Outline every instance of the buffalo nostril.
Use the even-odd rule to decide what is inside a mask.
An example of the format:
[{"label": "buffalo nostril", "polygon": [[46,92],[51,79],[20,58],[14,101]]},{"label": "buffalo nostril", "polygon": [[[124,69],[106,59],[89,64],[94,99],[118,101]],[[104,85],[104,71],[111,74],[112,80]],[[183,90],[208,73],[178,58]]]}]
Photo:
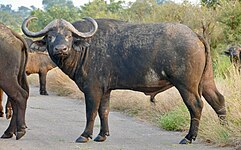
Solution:
[{"label": "buffalo nostril", "polygon": [[63,51],[67,51],[67,47],[66,47],[62,49]]},{"label": "buffalo nostril", "polygon": [[56,46],[55,46],[54,50],[60,52],[68,51],[66,50],[68,49],[66,45],[58,45]]}]

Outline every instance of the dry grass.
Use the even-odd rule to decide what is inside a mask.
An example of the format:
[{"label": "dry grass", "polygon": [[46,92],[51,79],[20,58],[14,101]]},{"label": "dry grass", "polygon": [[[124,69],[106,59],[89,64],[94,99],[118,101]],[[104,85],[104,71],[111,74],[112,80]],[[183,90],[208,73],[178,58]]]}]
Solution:
[{"label": "dry grass", "polygon": [[129,114],[129,115],[137,117],[141,119],[150,121],[153,123],[157,123],[158,119],[159,120],[160,116],[171,110],[175,109],[175,107],[178,107],[182,102],[181,98],[175,88],[171,88],[171,89],[157,95],[155,104],[150,102],[150,96],[146,96],[146,95],[140,92],[136,92],[127,90],[116,90],[112,92],[111,97],[111,108]]},{"label": "dry grass", "polygon": [[84,99],[84,95],[79,89],[75,83],[66,75],[58,68],[56,68],[52,70],[48,73],[47,81],[48,79],[47,84],[48,84],[47,89],[56,93],[61,96],[68,96],[72,98],[83,99]]},{"label": "dry grass", "polygon": [[[224,126],[220,125],[219,121],[217,116],[211,107],[204,101],[204,107],[202,116],[200,124],[199,137],[205,141],[217,144],[221,146],[231,145],[234,146],[240,143],[237,141],[241,141],[241,99],[240,101],[241,93],[241,77],[231,70],[229,74],[231,74],[229,78],[223,79],[217,79],[216,83],[219,90],[225,97],[228,112],[227,119],[228,125]],[[150,97],[143,94],[143,93],[126,90],[118,90],[112,91],[111,96],[111,108],[118,111],[124,112],[128,114],[150,122],[158,126],[158,123],[162,115],[167,113],[183,105],[184,105],[180,96],[178,92],[174,87],[170,89],[161,93],[156,96],[156,103],[154,104],[150,102]],[[55,92],[59,95],[65,96],[69,96],[73,98],[84,99],[84,95],[78,88],[72,80],[71,80],[58,69],[53,69],[48,73],[47,82],[47,90]],[[38,85],[38,81],[37,76],[30,76],[30,84]],[[185,111],[183,116],[186,116],[187,111]]]}]

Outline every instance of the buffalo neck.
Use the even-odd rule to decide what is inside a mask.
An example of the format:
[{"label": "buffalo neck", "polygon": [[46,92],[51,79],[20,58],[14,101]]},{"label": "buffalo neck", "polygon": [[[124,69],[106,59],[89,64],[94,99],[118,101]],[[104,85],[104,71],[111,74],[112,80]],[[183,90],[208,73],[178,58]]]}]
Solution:
[{"label": "buffalo neck", "polygon": [[59,59],[57,63],[56,63],[59,68],[72,79],[74,79],[75,74],[76,70],[77,67],[78,69],[79,61],[81,56],[81,52],[73,51],[72,50],[70,54],[67,58]]},{"label": "buffalo neck", "polygon": [[72,50],[69,56],[68,57],[58,61],[56,64],[57,64],[59,68],[73,80],[75,80],[75,77],[76,73],[82,76],[82,78],[85,78],[87,75],[85,68],[85,67],[89,52],[89,47],[80,47],[80,51]]}]

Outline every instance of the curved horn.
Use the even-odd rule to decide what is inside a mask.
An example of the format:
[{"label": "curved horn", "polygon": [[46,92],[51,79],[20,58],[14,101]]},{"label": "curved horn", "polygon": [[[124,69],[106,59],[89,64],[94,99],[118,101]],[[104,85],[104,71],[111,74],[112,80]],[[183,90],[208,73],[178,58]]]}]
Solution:
[{"label": "curved horn", "polygon": [[35,17],[31,16],[27,18],[23,21],[22,26],[21,28],[24,34],[30,37],[41,37],[45,35],[49,30],[57,25],[57,21],[59,20],[55,20],[51,22],[42,30],[38,32],[35,32],[29,31],[27,27],[30,21],[34,19],[37,19],[37,17]]},{"label": "curved horn", "polygon": [[40,37],[45,35],[50,29],[59,25],[62,23],[62,25],[66,27],[71,31],[77,35],[81,37],[85,38],[93,36],[96,32],[98,28],[98,24],[97,23],[94,19],[90,18],[82,18],[92,23],[94,27],[91,30],[91,31],[84,33],[77,30],[72,24],[67,21],[63,19],[59,20],[55,20],[51,22],[42,30],[38,32],[33,32],[29,31],[27,27],[30,21],[34,19],[38,19],[35,17],[31,16],[24,20],[24,21],[22,25],[22,30],[24,34],[30,37]]},{"label": "curved horn", "polygon": [[65,26],[71,31],[77,35],[81,37],[86,38],[93,36],[96,32],[98,28],[98,26],[97,22],[93,19],[89,17],[85,18],[82,18],[92,23],[93,27],[89,32],[85,32],[85,33],[79,31],[70,23],[62,19],[61,19]]}]

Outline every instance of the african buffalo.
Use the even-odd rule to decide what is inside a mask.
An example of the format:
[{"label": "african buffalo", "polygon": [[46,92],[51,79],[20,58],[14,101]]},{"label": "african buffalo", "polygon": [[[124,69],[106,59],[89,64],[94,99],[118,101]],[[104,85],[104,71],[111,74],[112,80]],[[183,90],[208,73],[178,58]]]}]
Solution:
[{"label": "african buffalo", "polygon": [[[40,91],[40,95],[48,95],[47,91],[46,90],[46,78],[48,71],[56,67],[56,66],[50,58],[48,54],[47,53],[36,50],[32,50],[32,49],[28,51],[28,59],[26,67],[26,74],[28,75],[36,73],[39,75]],[[12,109],[11,104],[8,100],[5,106],[5,110],[6,118],[9,119],[11,118],[12,114]],[[2,96],[2,91],[0,88],[0,117],[2,117],[4,116],[3,109]],[[25,40],[29,46],[29,41],[32,41],[30,40],[25,38]]]},{"label": "african buffalo", "polygon": [[56,66],[50,58],[48,54],[43,52],[33,51],[32,49],[32,52],[29,52],[29,58],[27,63],[26,70],[27,75],[33,74],[36,73],[39,75],[40,90],[40,94],[43,95],[48,95],[47,91],[46,90],[46,78],[48,71],[56,67]]},{"label": "african buffalo", "polygon": [[36,42],[41,46],[47,48],[49,55],[56,65],[74,81],[85,95],[86,111],[86,115],[87,121],[85,130],[75,142],[87,142],[92,136],[95,117],[99,114],[101,125],[99,134],[94,140],[98,142],[105,141],[109,134],[108,119],[110,94],[112,90],[119,89],[128,89],[143,92],[148,95],[153,99],[155,95],[174,86],[177,88],[190,113],[191,119],[189,132],[180,143],[185,144],[190,143],[195,140],[197,135],[203,104],[201,98],[202,94],[221,119],[225,119],[226,111],[224,98],[217,90],[214,80],[210,52],[209,47],[203,38],[195,33],[185,25],[173,23],[133,24],[111,19],[97,19],[87,18],[83,21],[77,21],[72,24],[62,19],[57,19],[48,24],[44,29],[38,32],[29,31],[27,26],[34,17],[29,17],[22,23],[22,30],[24,34],[30,37],[40,37],[44,36],[43,39]]},{"label": "african buffalo", "polygon": [[[27,82],[27,78],[25,73],[25,69],[27,62],[28,55],[27,51],[28,47],[25,40],[19,35],[4,25],[0,23],[0,65],[0,87],[8,96],[8,101],[12,102],[13,112],[13,116],[7,129],[1,137],[2,138],[11,138],[15,134],[17,140],[21,138],[26,133],[25,128],[26,128],[25,121],[25,114],[28,96],[29,96],[29,87]],[[2,96],[2,90],[1,93]]]},{"label": "african buffalo", "polygon": [[230,62],[233,63],[233,64],[235,68],[238,72],[239,73],[240,73],[241,67],[241,47],[238,45],[232,45],[234,46],[230,46],[224,53],[226,55],[230,57]]}]

